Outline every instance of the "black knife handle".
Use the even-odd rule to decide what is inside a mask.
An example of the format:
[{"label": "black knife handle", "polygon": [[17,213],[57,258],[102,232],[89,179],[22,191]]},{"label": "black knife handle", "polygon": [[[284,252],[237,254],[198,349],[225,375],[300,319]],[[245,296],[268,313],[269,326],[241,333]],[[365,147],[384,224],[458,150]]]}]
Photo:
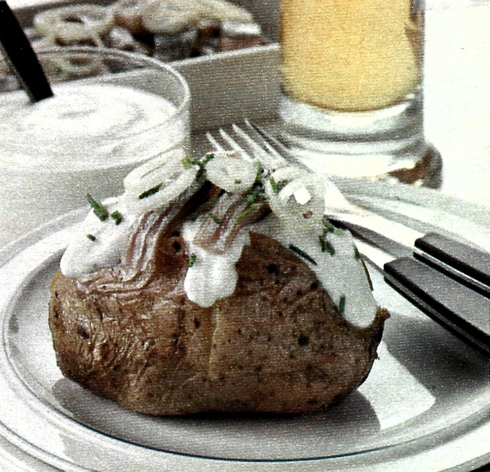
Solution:
[{"label": "black knife handle", "polygon": [[429,316],[449,330],[482,351],[488,356],[490,352],[490,299],[423,263],[410,257],[403,257],[387,263],[384,267],[386,281]]},{"label": "black knife handle", "polygon": [[1,0],[0,3],[0,45],[13,68],[19,80],[29,96],[32,102],[36,102],[53,96],[53,92],[35,53],[30,43],[12,11],[6,1]]},{"label": "black knife handle", "polygon": [[[470,277],[490,287],[490,253],[478,249],[435,233],[429,233],[415,241],[415,247],[425,252],[425,253]],[[424,254],[418,254],[417,257],[424,258]]]}]

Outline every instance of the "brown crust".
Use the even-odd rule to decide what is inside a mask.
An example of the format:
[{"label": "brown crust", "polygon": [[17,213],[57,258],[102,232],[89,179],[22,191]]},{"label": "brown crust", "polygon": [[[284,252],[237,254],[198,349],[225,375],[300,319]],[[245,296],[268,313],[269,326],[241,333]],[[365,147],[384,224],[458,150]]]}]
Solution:
[{"label": "brown crust", "polygon": [[160,240],[155,275],[139,292],[98,293],[95,286],[85,286],[58,273],[52,282],[49,321],[59,367],[65,375],[98,394],[112,399],[131,410],[156,415],[179,415],[192,413],[238,411],[280,413],[302,413],[322,410],[360,385],[370,371],[388,312],[380,308],[373,324],[365,329],[355,328],[339,315],[330,298],[306,264],[293,253],[271,238],[251,232],[251,245],[246,246],[236,266],[239,278],[235,293],[209,308],[202,308],[188,299],[182,286],[188,260],[183,241],[178,232],[170,231]]}]

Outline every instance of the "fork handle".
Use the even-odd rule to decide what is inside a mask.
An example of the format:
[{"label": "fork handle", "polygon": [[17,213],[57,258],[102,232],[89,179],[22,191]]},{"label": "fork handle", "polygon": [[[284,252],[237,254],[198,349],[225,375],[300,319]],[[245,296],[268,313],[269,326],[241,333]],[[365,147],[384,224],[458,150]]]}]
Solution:
[{"label": "fork handle", "polygon": [[490,355],[490,299],[423,263],[410,257],[403,257],[384,264],[385,280],[405,297],[429,316],[443,326],[482,351],[488,356]]},{"label": "fork handle", "polygon": [[[478,249],[448,238],[436,233],[428,233],[415,241],[415,247],[421,250],[430,257],[440,261],[487,286],[490,286],[490,254]],[[423,253],[419,253],[415,256],[421,259],[425,258]]]}]

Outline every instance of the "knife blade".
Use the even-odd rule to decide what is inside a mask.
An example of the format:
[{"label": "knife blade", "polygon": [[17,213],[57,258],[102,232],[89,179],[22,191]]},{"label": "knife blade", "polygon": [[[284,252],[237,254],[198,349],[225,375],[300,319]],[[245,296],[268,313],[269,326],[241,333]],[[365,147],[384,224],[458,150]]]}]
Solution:
[{"label": "knife blade", "polygon": [[445,328],[490,358],[490,299],[477,291],[427,264],[412,257],[395,257],[374,246],[359,240],[356,244],[363,258],[381,271],[387,283],[428,316]]},{"label": "knife blade", "polygon": [[411,256],[432,266],[449,276],[489,297],[490,297],[490,253],[469,243],[463,242],[434,232],[422,233],[400,223],[374,215],[365,215],[348,214],[344,215],[337,215],[331,218],[332,222],[348,229],[357,237],[387,251],[394,256],[401,257]]}]

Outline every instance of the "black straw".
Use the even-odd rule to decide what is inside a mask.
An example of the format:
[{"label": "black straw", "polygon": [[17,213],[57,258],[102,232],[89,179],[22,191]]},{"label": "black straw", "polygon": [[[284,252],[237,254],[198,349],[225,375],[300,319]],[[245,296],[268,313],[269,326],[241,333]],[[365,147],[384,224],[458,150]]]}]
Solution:
[{"label": "black straw", "polygon": [[14,14],[5,0],[0,1],[0,44],[7,58],[15,72],[23,88],[24,88],[32,102],[37,102],[53,95],[49,82],[28,39]]}]

